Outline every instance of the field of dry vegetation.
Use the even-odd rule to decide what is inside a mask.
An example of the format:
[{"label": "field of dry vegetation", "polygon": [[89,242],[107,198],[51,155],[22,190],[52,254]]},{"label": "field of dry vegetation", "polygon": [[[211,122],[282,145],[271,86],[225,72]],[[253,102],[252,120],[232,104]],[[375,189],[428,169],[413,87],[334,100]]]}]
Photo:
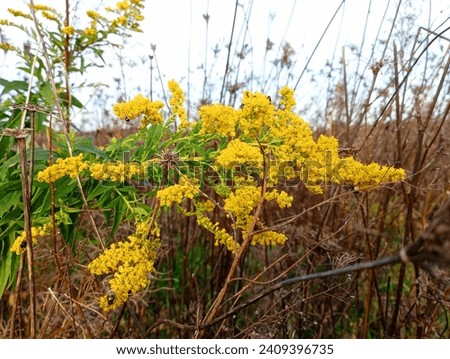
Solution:
[{"label": "field of dry vegetation", "polygon": [[[338,139],[340,159],[352,158],[364,164],[377,163],[406,171],[406,178],[365,190],[357,182],[321,181],[322,193],[313,190],[299,177],[279,179],[272,187],[293,197],[292,206],[281,209],[273,200],[253,207],[250,215],[253,222],[248,233],[230,222],[230,211],[224,211],[231,194],[206,181],[200,192],[206,202],[189,195],[165,207],[156,193],[168,183],[168,174],[173,172],[174,184],[189,175],[176,166],[186,153],[215,160],[233,136],[202,137],[200,107],[214,103],[228,104],[238,112],[247,86],[266,82],[275,87],[267,103],[282,112],[278,90],[296,83],[299,73],[290,73],[296,60],[295,44],[281,44],[271,78],[240,78],[237,74],[249,56],[237,51],[242,44],[232,42],[221,54],[230,56],[223,73],[223,86],[205,81],[203,94],[219,89],[221,99],[202,98],[182,105],[190,108],[188,122],[200,121],[183,129],[183,111],[173,100],[163,114],[173,122],[164,126],[151,122],[144,130],[137,121],[119,121],[110,108],[104,110],[105,126],[85,133],[70,127],[70,112],[74,105],[64,75],[46,88],[48,62],[39,62],[35,88],[27,99],[27,86],[14,87],[10,80],[1,79],[0,112],[0,251],[0,338],[432,338],[450,338],[450,204],[450,75],[450,47],[448,23],[432,28],[417,28],[408,1],[397,1],[381,24],[386,31],[380,33],[370,59],[359,58],[358,65],[346,63],[347,48],[343,48],[335,62],[315,76],[327,86],[309,112],[309,103],[298,103],[294,111],[311,123],[314,142],[324,135]],[[128,296],[115,308],[119,295],[110,291],[112,273],[94,273],[90,264],[111,246],[135,235],[144,219],[157,245],[151,259],[147,285],[128,291]],[[93,176],[92,164],[116,160],[152,164],[161,188],[131,175],[120,180]],[[81,153],[90,164],[91,177],[78,173],[46,183],[38,180],[38,174],[58,159],[73,157]],[[201,224],[198,209],[208,201],[219,204],[207,214],[210,221],[226,231],[242,247],[234,251],[219,241],[217,228]],[[250,245],[251,236],[269,229],[288,237],[284,244]],[[235,136],[260,149],[265,163],[266,149],[279,143],[262,135],[255,141],[245,140],[238,127]],[[264,162],[260,173],[252,172],[251,183],[264,193],[269,182]],[[25,109],[28,123],[35,115],[33,137],[16,135]],[[47,217],[51,228],[33,246],[31,228],[44,225]],[[79,56],[71,42],[64,43],[66,32],[58,46],[65,56]],[[14,241],[29,225],[30,234],[24,235],[22,252],[10,253]],[[32,54],[37,48],[32,44],[30,54],[22,57],[31,70]],[[50,99],[59,83],[61,103]],[[59,68],[70,72],[64,60]],[[51,58],[58,53],[53,48],[47,56]],[[152,62],[157,61],[157,51],[153,49]],[[161,79],[155,70],[155,85]],[[101,296],[109,303],[99,305]]]}]

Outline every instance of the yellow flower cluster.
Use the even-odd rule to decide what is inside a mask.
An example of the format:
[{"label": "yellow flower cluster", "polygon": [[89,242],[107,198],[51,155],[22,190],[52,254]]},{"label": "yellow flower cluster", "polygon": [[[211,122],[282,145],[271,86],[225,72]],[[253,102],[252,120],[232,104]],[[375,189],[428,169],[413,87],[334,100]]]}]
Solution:
[{"label": "yellow flower cluster", "polygon": [[179,85],[176,81],[172,80],[168,84],[169,89],[173,95],[169,101],[172,116],[177,116],[180,120],[180,130],[188,127],[187,115],[184,108],[185,98],[184,94]]},{"label": "yellow flower cluster", "polygon": [[158,124],[162,123],[163,119],[161,111],[164,105],[162,102],[158,101],[151,102],[147,97],[146,99],[143,95],[139,94],[134,98],[128,102],[120,103],[116,103],[113,108],[114,113],[122,120],[126,120],[127,121],[132,120],[142,115],[141,126],[143,129],[149,124]]},{"label": "yellow flower cluster", "polygon": [[37,180],[40,182],[44,182],[51,183],[67,175],[72,178],[76,178],[81,172],[89,167],[88,163],[83,161],[83,154],[79,154],[78,156],[70,157],[62,159],[63,158],[58,158],[55,164],[52,165],[39,172],[37,175]]},{"label": "yellow flower cluster", "polygon": [[72,26],[66,26],[61,28],[61,32],[66,35],[69,35],[70,36],[75,34],[75,28]]},{"label": "yellow flower cluster", "polygon": [[17,17],[22,17],[26,19],[33,20],[32,16],[29,14],[27,14],[19,10],[11,9],[13,8],[9,8],[6,10],[14,16]]},{"label": "yellow flower cluster", "polygon": [[97,180],[109,180],[119,182],[124,182],[125,180],[129,180],[135,175],[142,177],[145,173],[145,165],[136,163],[125,163],[118,161],[114,162],[95,163],[90,165],[89,168],[92,177]]},{"label": "yellow flower cluster", "polygon": [[162,189],[158,191],[156,195],[160,202],[161,206],[165,206],[170,207],[173,203],[180,204],[186,198],[192,199],[198,194],[199,190],[198,186],[193,185],[186,177],[181,177],[179,183]]},{"label": "yellow flower cluster", "polygon": [[218,222],[213,224],[209,218],[202,214],[198,213],[196,216],[197,220],[197,224],[210,232],[214,235],[215,243],[216,246],[220,244],[225,245],[228,250],[234,253],[239,249],[240,245],[236,241],[224,228],[220,228]]},{"label": "yellow flower cluster", "polygon": [[49,11],[54,12],[55,10],[55,9],[50,7],[46,5],[40,4],[34,4],[33,8],[34,8],[35,11]]},{"label": "yellow flower cluster", "polygon": [[[21,233],[16,239],[10,249],[10,250],[18,255],[20,255],[26,248],[26,234],[25,230],[21,232]],[[50,224],[45,224],[39,227],[32,227],[31,229],[32,241],[34,245],[37,244],[37,238],[40,237],[48,235],[50,230],[51,226]]]},{"label": "yellow flower cluster", "polygon": [[336,182],[343,183],[352,184],[360,190],[369,190],[378,187],[384,183],[402,181],[406,175],[404,170],[400,168],[395,168],[382,165],[376,163],[372,163],[368,165],[361,164],[352,157],[348,157],[341,160],[342,166],[338,172],[340,177],[336,178]]},{"label": "yellow flower cluster", "polygon": [[250,223],[252,218],[251,213],[260,201],[261,197],[261,188],[256,186],[244,186],[237,189],[231,193],[229,197],[225,199],[224,209],[233,216],[235,222],[237,227],[245,231]]},{"label": "yellow flower cluster", "polygon": [[88,17],[94,20],[104,19],[102,18],[104,17],[97,12],[98,11],[93,10],[87,10],[87,12],[86,13]]},{"label": "yellow flower cluster", "polygon": [[265,193],[265,200],[269,201],[271,200],[275,200],[280,208],[288,208],[292,206],[293,198],[293,197],[289,195],[284,191],[279,191],[275,189],[273,190]]},{"label": "yellow flower cluster", "polygon": [[278,245],[282,245],[286,242],[287,238],[284,234],[268,230],[260,233],[258,233],[252,236],[251,245],[261,244],[262,245],[271,245],[273,246]]},{"label": "yellow flower cluster", "polygon": [[237,120],[237,112],[233,107],[220,104],[213,104],[202,106],[199,110],[199,114],[202,121],[202,127],[200,133],[204,133],[217,134],[225,136],[235,137],[236,134],[235,127]]},{"label": "yellow flower cluster", "polygon": [[108,12],[116,14],[117,17],[111,21],[111,28],[114,29],[120,26],[123,27],[128,28],[133,31],[139,32],[143,31],[139,27],[139,21],[143,21],[144,17],[141,12],[141,9],[144,7],[143,2],[145,0],[124,0],[117,2],[115,9],[108,7],[106,9]]},{"label": "yellow flower cluster", "polygon": [[292,111],[296,104],[296,101],[294,95],[294,90],[286,86],[282,88],[281,88],[279,92],[279,93],[281,97],[280,102],[280,106],[283,110],[288,111]]},{"label": "yellow flower cluster", "polygon": [[1,42],[0,45],[0,49],[6,51],[4,52],[8,51],[12,51],[16,50],[16,46],[15,48],[14,46],[10,44],[5,42]]},{"label": "yellow flower cluster", "polygon": [[228,143],[227,147],[221,151],[217,159],[217,163],[218,163],[225,168],[232,169],[236,166],[245,164],[249,164],[255,167],[261,167],[262,163],[263,157],[259,148],[251,145],[238,139],[235,139]]},{"label": "yellow flower cluster", "polygon": [[275,119],[275,108],[270,99],[265,95],[261,93],[253,93],[246,91],[243,98],[241,108],[238,112],[238,121],[239,127],[242,131],[245,137],[258,138],[262,130],[271,128]]},{"label": "yellow flower cluster", "polygon": [[136,225],[136,230],[134,234],[129,236],[127,241],[120,242],[112,245],[88,265],[88,268],[92,274],[99,275],[113,273],[113,277],[109,282],[110,292],[106,295],[100,298],[100,307],[106,311],[112,310],[122,305],[127,300],[129,296],[136,293],[147,286],[150,282],[149,274],[154,270],[154,263],[159,245],[159,230],[156,226],[151,232],[154,239],[147,238],[149,224],[146,222],[141,222]]}]

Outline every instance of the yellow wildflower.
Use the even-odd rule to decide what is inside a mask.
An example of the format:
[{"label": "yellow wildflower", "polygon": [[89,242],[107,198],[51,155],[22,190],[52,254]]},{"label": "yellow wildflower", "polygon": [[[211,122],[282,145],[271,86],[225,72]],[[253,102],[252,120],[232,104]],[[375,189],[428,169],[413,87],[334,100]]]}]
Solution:
[{"label": "yellow wildflower", "polygon": [[292,206],[293,198],[293,197],[289,195],[284,191],[279,191],[275,189],[274,190],[266,192],[265,194],[265,198],[267,201],[274,200],[275,200],[280,208],[287,208]]},{"label": "yellow wildflower", "polygon": [[56,163],[48,167],[41,171],[37,174],[37,178],[39,182],[46,182],[50,183],[55,181],[67,175],[72,178],[76,178],[81,172],[89,167],[88,164],[83,161],[83,154],[79,154],[78,156],[70,157],[62,159],[63,158],[57,158]]},{"label": "yellow wildflower", "polygon": [[223,228],[219,228],[219,223],[217,222],[213,224],[209,218],[201,214],[197,214],[197,224],[210,232],[214,235],[215,243],[216,247],[220,244],[225,245],[228,250],[234,253],[238,250],[240,246],[232,236]]},{"label": "yellow wildflower", "polygon": [[280,107],[282,107],[282,110],[288,111],[292,111],[293,107],[295,107],[296,103],[296,101],[294,95],[294,90],[286,86],[282,88],[281,88],[279,92],[280,96],[281,96],[280,103]]},{"label": "yellow wildflower", "polygon": [[357,161],[352,157],[347,157],[342,159],[334,174],[335,176],[335,180],[339,183],[349,183],[357,187],[361,190],[366,190],[375,188],[385,183],[396,182],[404,179],[406,175],[404,170],[373,163],[365,165]]},{"label": "yellow wildflower", "polygon": [[115,19],[111,22],[112,27],[124,26],[126,25],[128,21],[127,17],[122,15]]},{"label": "yellow wildflower", "polygon": [[250,215],[253,210],[257,205],[261,198],[261,188],[254,186],[244,186],[237,189],[231,193],[229,197],[225,199],[224,209],[229,213],[233,215],[235,221],[238,228],[240,228],[244,230],[247,229],[248,224],[251,217]]},{"label": "yellow wildflower", "polygon": [[40,4],[34,4],[34,7],[33,7],[35,11],[55,11],[54,9],[46,5]]},{"label": "yellow wildflower", "polygon": [[53,14],[47,11],[42,11],[42,15],[46,18],[52,21],[58,20],[57,19],[57,17]]},{"label": "yellow wildflower", "polygon": [[252,236],[251,245],[261,244],[262,245],[283,245],[287,239],[287,237],[283,234],[277,232],[271,231],[266,231],[259,233]]},{"label": "yellow wildflower", "polygon": [[92,177],[97,180],[109,180],[119,182],[124,182],[125,180],[129,180],[135,175],[143,176],[145,172],[145,167],[143,164],[133,163],[124,163],[118,161],[114,162],[95,163],[90,165],[89,168]]},{"label": "yellow wildflower", "polygon": [[102,18],[102,17],[97,11],[91,10],[87,10],[86,14],[88,14],[86,15],[92,19],[97,20],[98,20]]},{"label": "yellow wildflower", "polygon": [[90,27],[91,28],[86,28],[84,32],[85,35],[90,36],[94,36],[98,33],[97,32],[96,28]]},{"label": "yellow wildflower", "polygon": [[231,141],[225,149],[221,151],[217,158],[217,162],[222,166],[229,169],[233,169],[234,167],[239,165],[248,164],[252,165],[256,167],[260,167],[262,163],[263,157],[261,153],[260,149],[238,139],[236,139]]},{"label": "yellow wildflower", "polygon": [[275,109],[269,98],[265,95],[261,93],[253,93],[246,91],[243,98],[241,108],[238,112],[238,116],[239,127],[243,132],[246,137],[258,138],[262,130],[270,128],[274,120]]},{"label": "yellow wildflower", "polygon": [[161,206],[170,206],[174,203],[181,204],[184,198],[192,199],[198,194],[199,188],[191,183],[186,177],[182,177],[179,182],[179,183],[162,189],[158,191],[156,195],[160,202]]},{"label": "yellow wildflower", "polygon": [[161,110],[164,106],[163,102],[157,101],[152,102],[147,97],[146,99],[143,95],[139,94],[134,98],[128,102],[120,103],[116,103],[113,108],[114,113],[122,120],[126,120],[127,121],[132,120],[142,115],[141,127],[145,127],[149,124],[157,124],[162,123],[163,119],[161,112]]},{"label": "yellow wildflower", "polygon": [[181,122],[180,127],[182,129],[188,127],[188,124],[186,112],[184,108],[185,98],[184,94],[179,85],[176,81],[172,80],[168,83],[169,90],[171,91],[172,95],[171,99],[169,101],[171,111],[173,116],[178,116]]},{"label": "yellow wildflower", "polygon": [[0,45],[0,49],[4,50],[5,52],[8,51],[15,51],[16,49],[16,47],[7,43],[3,42],[1,42]]},{"label": "yellow wildflower", "polygon": [[221,135],[234,137],[236,134],[235,130],[237,118],[237,111],[233,107],[220,104],[213,104],[211,105],[202,106],[199,110],[199,114],[201,121],[201,133],[217,134]]},{"label": "yellow wildflower", "polygon": [[[26,233],[24,229],[19,236],[16,239],[10,249],[10,250],[18,255],[20,255],[26,248]],[[50,224],[45,224],[39,227],[32,227],[31,229],[32,241],[34,245],[37,244],[37,239],[38,237],[42,237],[48,235],[50,230],[51,226]]]},{"label": "yellow wildflower", "polygon": [[125,10],[129,8],[130,7],[130,3],[129,5],[128,1],[124,0],[125,1],[121,1],[116,4],[118,10]]},{"label": "yellow wildflower", "polygon": [[66,35],[70,35],[68,36],[74,35],[75,31],[75,28],[72,26],[66,26],[61,28],[61,32]]},{"label": "yellow wildflower", "polygon": [[11,9],[13,8],[9,8],[6,10],[14,16],[17,17],[22,17],[31,20],[33,20],[32,16],[29,14],[27,14],[19,10]]},{"label": "yellow wildflower", "polygon": [[114,273],[113,278],[109,281],[110,293],[100,298],[100,305],[103,310],[108,311],[116,308],[120,306],[127,300],[129,296],[148,286],[150,281],[149,275],[154,269],[154,263],[160,243],[158,236],[159,231],[156,226],[151,232],[153,239],[147,238],[149,224],[146,222],[141,222],[136,225],[136,231],[133,235],[127,236],[129,240],[113,244],[87,266],[92,274],[99,275],[110,273]]}]

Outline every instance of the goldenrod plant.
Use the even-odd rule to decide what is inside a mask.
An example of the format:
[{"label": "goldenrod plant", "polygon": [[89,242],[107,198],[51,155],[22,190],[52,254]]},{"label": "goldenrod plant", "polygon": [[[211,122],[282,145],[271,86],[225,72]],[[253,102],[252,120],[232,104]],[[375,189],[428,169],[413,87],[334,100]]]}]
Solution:
[{"label": "goldenrod plant", "polygon": [[[273,99],[261,91],[244,90],[237,106],[220,103],[204,103],[189,117],[183,85],[174,80],[167,82],[170,99],[154,100],[142,93],[129,98],[120,98],[111,108],[115,117],[134,130],[100,147],[75,131],[71,123],[71,110],[84,105],[73,95],[71,74],[83,75],[101,59],[110,35],[128,36],[139,29],[143,6],[142,0],[123,0],[110,7],[84,13],[84,24],[72,24],[69,17],[48,6],[31,3],[29,9],[8,9],[14,20],[0,20],[0,26],[23,30],[33,41],[23,49],[7,41],[0,45],[4,51],[15,51],[21,56],[27,80],[0,80],[3,90],[0,108],[0,189],[2,197],[0,204],[0,294],[11,292],[11,313],[7,321],[8,336],[44,337],[53,312],[59,307],[75,329],[71,336],[97,337],[114,336],[124,316],[133,317],[141,337],[150,337],[167,324],[180,329],[179,336],[202,337],[240,337],[239,326],[245,315],[238,314],[247,297],[252,304],[281,286],[255,292],[251,289],[275,283],[295,273],[318,272],[325,267],[340,268],[363,257],[374,260],[381,251],[394,252],[406,243],[399,241],[402,226],[413,218],[412,204],[405,215],[391,199],[392,192],[412,203],[413,198],[406,188],[409,178],[400,163],[364,161],[353,151],[345,153],[337,137],[316,132],[297,112],[294,88],[281,85]],[[342,286],[347,294],[353,290],[366,293],[366,314],[363,332],[368,333],[373,277],[364,285],[349,277],[342,282],[325,283],[319,295],[307,287],[300,287],[302,297],[288,298],[292,291],[275,300],[285,311],[291,299],[301,304]],[[33,310],[34,319],[29,319],[31,329],[23,329],[21,306],[43,305],[43,297],[30,290],[25,300],[21,291],[26,284],[31,288],[32,278],[25,279],[24,273],[34,270],[52,274],[52,283],[45,283],[49,297],[54,299],[54,306],[42,318]],[[297,223],[306,213],[315,224],[308,232]],[[249,318],[277,316],[280,312],[270,315],[270,300],[266,314],[255,311]],[[157,319],[143,330],[137,317]],[[384,316],[383,299],[377,286],[379,314]],[[30,256],[34,251],[54,260],[44,262]],[[351,311],[335,314],[329,297],[331,317],[343,318]],[[372,193],[385,193],[383,200],[371,203]],[[391,231],[395,240],[382,242],[380,238]],[[82,326],[95,317],[102,325]],[[347,236],[341,233],[350,226],[354,232]],[[162,330],[157,334],[167,338],[172,333]],[[306,308],[294,309],[303,318]],[[340,247],[343,242],[352,248],[348,252]],[[42,136],[40,146],[35,145],[38,133]],[[225,319],[230,320],[234,328],[226,328]],[[248,338],[252,325],[245,322]],[[19,139],[22,151],[17,153],[16,143]],[[313,263],[311,256],[317,255],[321,259]],[[231,320],[225,313],[238,313]],[[390,278],[385,284],[389,293]]]}]

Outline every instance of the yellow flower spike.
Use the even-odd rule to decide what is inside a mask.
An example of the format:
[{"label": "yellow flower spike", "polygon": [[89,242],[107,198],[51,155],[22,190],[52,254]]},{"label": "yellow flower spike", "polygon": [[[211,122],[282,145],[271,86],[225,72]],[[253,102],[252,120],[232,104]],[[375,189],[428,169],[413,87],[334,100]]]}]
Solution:
[{"label": "yellow flower spike", "polygon": [[10,44],[5,42],[1,42],[0,45],[0,49],[6,51],[4,52],[11,51],[15,51],[16,49],[16,47]]},{"label": "yellow flower spike", "polygon": [[142,116],[141,127],[145,127],[149,124],[159,124],[163,122],[161,110],[164,106],[163,102],[157,101],[153,102],[147,98],[145,98],[142,94],[138,94],[136,97],[129,101],[122,103],[116,103],[113,108],[113,111],[117,117],[118,117],[122,120],[128,121],[136,119],[138,117]]},{"label": "yellow flower spike", "polygon": [[275,189],[273,190],[265,193],[265,200],[269,201],[271,200],[275,200],[280,208],[288,208],[292,206],[293,198],[293,197],[288,195],[285,191],[279,191]]},{"label": "yellow flower spike", "polygon": [[237,139],[231,141],[225,149],[221,151],[217,159],[217,163],[224,167],[232,170],[235,166],[239,166],[244,164],[248,164],[258,168],[262,168],[262,163],[263,157],[259,148]]},{"label": "yellow flower spike", "polygon": [[152,229],[153,238],[147,239],[148,226],[149,222],[138,222],[136,225],[136,230],[134,234],[128,236],[128,240],[112,245],[88,265],[88,268],[92,274],[97,275],[112,273],[113,277],[109,282],[110,291],[104,296],[100,298],[100,307],[106,311],[112,310],[119,307],[128,299],[129,295],[134,294],[148,286],[150,282],[149,274],[154,270],[154,263],[160,243],[158,235],[159,231],[157,226]]},{"label": "yellow flower spike", "polygon": [[282,88],[281,88],[279,92],[280,96],[281,96],[280,103],[280,107],[285,111],[292,111],[296,104],[296,101],[294,95],[294,90],[286,86]]},{"label": "yellow flower spike", "polygon": [[61,28],[61,32],[66,35],[69,35],[70,36],[75,34],[75,28],[72,26],[66,26]]},{"label": "yellow flower spike", "polygon": [[57,17],[53,14],[50,12],[46,11],[42,11],[42,15],[49,20],[54,21],[58,20],[57,19]]},{"label": "yellow flower spike", "polygon": [[272,231],[267,231],[253,235],[251,242],[251,245],[261,244],[262,245],[269,245],[273,246],[278,245],[283,245],[287,239],[287,237],[283,234]]},{"label": "yellow flower spike", "polygon": [[94,10],[87,10],[86,14],[88,14],[86,15],[92,19],[97,20],[104,18],[96,11]]},{"label": "yellow flower spike", "polygon": [[6,10],[14,16],[17,17],[22,17],[31,20],[33,20],[32,16],[29,14],[27,14],[19,10],[11,9],[13,8],[9,8]]},{"label": "yellow flower spike", "polygon": [[180,129],[187,128],[189,124],[188,124],[186,112],[184,108],[185,100],[185,96],[179,85],[176,81],[172,80],[168,83],[169,90],[173,94],[169,102],[171,110],[173,116],[177,116],[180,120]]},{"label": "yellow flower spike", "polygon": [[225,245],[228,250],[234,253],[238,250],[240,246],[228,232],[223,228],[219,228],[219,223],[217,222],[213,224],[210,219],[202,214],[198,213],[197,216],[197,224],[210,232],[214,235],[215,243],[216,247],[220,244]]},{"label": "yellow flower spike", "polygon": [[261,192],[261,188],[256,186],[245,186],[235,190],[235,191],[231,193],[229,197],[225,199],[224,209],[233,215],[236,222],[237,227],[242,229],[246,229],[248,224],[249,216],[252,210],[256,207],[260,200]]},{"label": "yellow flower spike", "polygon": [[156,195],[160,202],[161,206],[165,206],[169,207],[173,204],[180,204],[186,198],[192,199],[198,194],[199,190],[198,186],[192,184],[186,177],[182,177],[179,182],[179,183],[162,189],[158,191]]},{"label": "yellow flower spike", "polygon": [[220,104],[204,105],[199,110],[199,114],[201,121],[201,133],[213,134],[217,134],[226,136],[235,137],[236,133],[235,131],[236,123],[238,118],[237,111],[233,107]]},{"label": "yellow flower spike", "polygon": [[58,158],[55,164],[52,165],[39,172],[37,175],[37,180],[40,182],[46,182],[50,183],[55,181],[67,175],[72,178],[76,178],[81,172],[89,167],[87,163],[83,161],[83,154],[79,154],[78,156],[70,157],[62,159],[63,158]]},{"label": "yellow flower spike", "polygon": [[241,108],[238,112],[238,117],[239,127],[243,132],[246,137],[258,138],[262,130],[272,127],[275,117],[275,108],[270,99],[265,95],[261,93],[253,93],[246,91],[243,98]]},{"label": "yellow flower spike", "polygon": [[121,1],[116,4],[118,10],[125,10],[129,8],[130,6],[130,5],[127,0],[123,0],[125,1]]},{"label": "yellow flower spike", "polygon": [[[52,226],[48,223],[38,227],[31,227],[32,242],[35,246],[38,242],[38,237],[42,237],[48,235]],[[25,230],[21,232],[21,233],[16,239],[10,249],[10,251],[15,253],[19,256],[26,248],[26,234]]]}]

